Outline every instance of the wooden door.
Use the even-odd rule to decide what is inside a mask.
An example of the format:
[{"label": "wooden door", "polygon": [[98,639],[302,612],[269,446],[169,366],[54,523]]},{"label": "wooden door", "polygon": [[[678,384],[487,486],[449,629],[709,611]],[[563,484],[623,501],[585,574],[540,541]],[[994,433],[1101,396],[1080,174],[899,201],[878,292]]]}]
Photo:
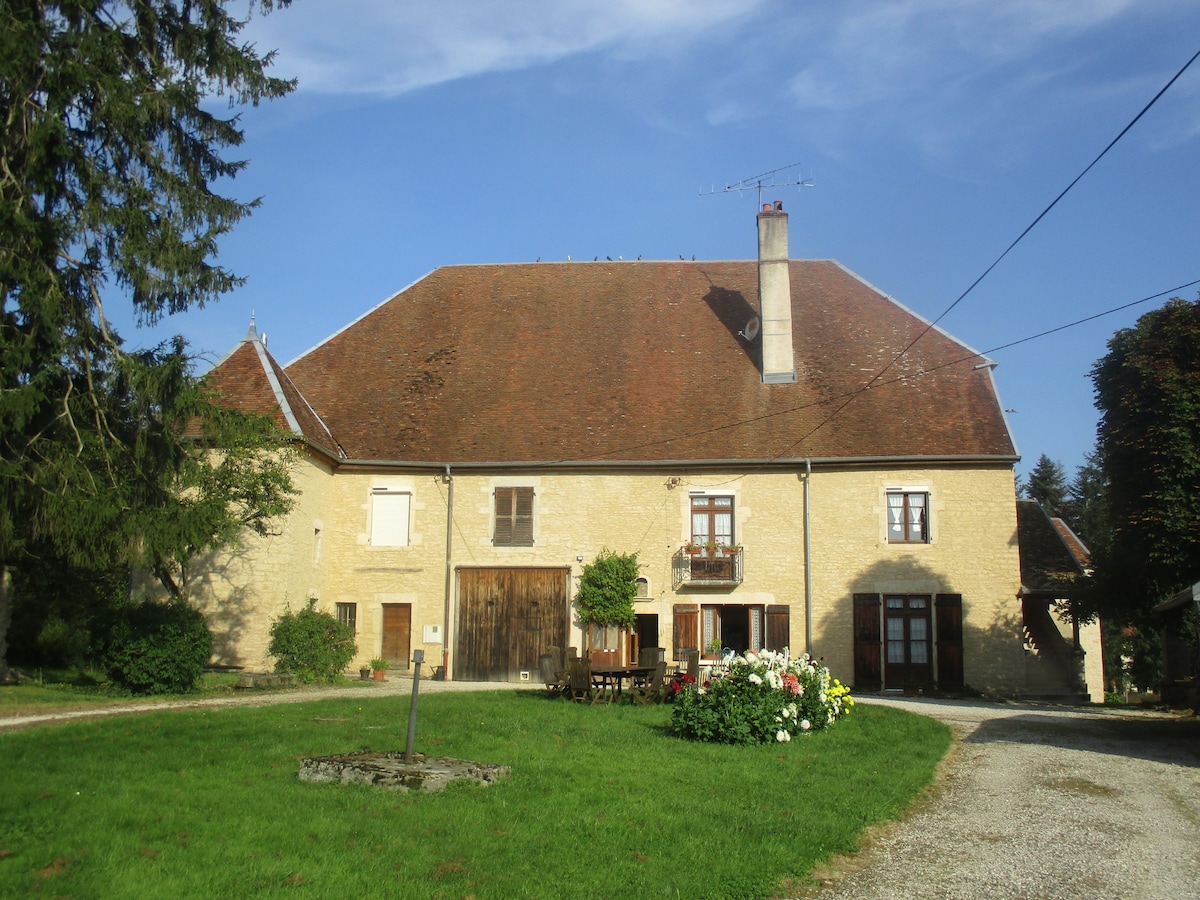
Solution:
[{"label": "wooden door", "polygon": [[566,646],[569,611],[569,570],[564,568],[463,568],[458,570],[459,592],[458,615],[453,671],[455,680],[478,681],[518,681],[522,671],[537,673],[539,656],[551,646]]},{"label": "wooden door", "polygon": [[383,603],[382,643],[381,656],[389,662],[392,667],[406,669],[411,667],[411,604]]}]

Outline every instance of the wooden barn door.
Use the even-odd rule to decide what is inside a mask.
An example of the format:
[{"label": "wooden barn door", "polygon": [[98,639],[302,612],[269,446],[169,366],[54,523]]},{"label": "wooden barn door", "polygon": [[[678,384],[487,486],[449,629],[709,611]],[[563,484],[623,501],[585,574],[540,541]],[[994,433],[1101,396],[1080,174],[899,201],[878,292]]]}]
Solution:
[{"label": "wooden barn door", "polygon": [[569,614],[569,570],[561,568],[463,568],[459,570],[459,595],[455,661],[453,667],[455,680],[474,681],[518,681],[523,670],[535,677],[539,669],[539,656],[551,646],[565,647]]}]

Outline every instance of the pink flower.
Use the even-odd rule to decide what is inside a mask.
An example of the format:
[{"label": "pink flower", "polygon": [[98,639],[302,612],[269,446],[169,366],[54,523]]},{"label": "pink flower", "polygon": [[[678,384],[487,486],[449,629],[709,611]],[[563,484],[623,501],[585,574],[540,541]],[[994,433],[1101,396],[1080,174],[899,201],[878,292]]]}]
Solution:
[{"label": "pink flower", "polygon": [[801,689],[798,678],[794,674],[786,673],[782,677],[782,686],[792,694],[797,696],[801,694]]}]

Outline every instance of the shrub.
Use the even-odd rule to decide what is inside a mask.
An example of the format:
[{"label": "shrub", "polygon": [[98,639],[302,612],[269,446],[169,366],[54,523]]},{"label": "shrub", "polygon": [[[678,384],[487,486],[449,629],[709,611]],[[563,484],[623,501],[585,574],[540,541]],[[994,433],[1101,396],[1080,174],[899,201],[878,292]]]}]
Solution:
[{"label": "shrub", "polygon": [[713,668],[713,676],[707,686],[687,685],[677,695],[670,726],[673,733],[690,739],[737,744],[790,741],[793,735],[827,727],[854,705],[848,689],[831,676],[825,666],[805,655],[792,660],[785,649],[781,654],[766,650],[758,654],[748,652],[742,656],[732,656]]},{"label": "shrub", "polygon": [[637,553],[620,554],[604,549],[592,563],[584,565],[576,598],[582,624],[588,624],[620,626],[630,628],[637,622],[633,602],[637,589],[636,581],[639,571]]},{"label": "shrub", "polygon": [[333,682],[349,664],[357,651],[353,627],[341,624],[332,614],[315,609],[317,600],[310,599],[306,608],[296,612],[288,609],[271,625],[269,651],[276,659],[275,673],[296,674],[303,683]]},{"label": "shrub", "polygon": [[126,608],[113,629],[105,658],[105,669],[113,682],[135,693],[184,693],[194,689],[212,652],[212,636],[202,613],[182,602],[160,603],[146,601]]}]

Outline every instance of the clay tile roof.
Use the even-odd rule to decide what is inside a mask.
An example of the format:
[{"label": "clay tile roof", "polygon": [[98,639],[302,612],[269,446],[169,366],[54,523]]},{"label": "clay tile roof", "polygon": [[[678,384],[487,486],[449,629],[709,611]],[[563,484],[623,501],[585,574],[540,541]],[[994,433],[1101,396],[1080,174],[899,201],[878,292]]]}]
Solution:
[{"label": "clay tile roof", "polygon": [[1017,500],[1018,537],[1022,586],[1022,594],[1044,593],[1060,597],[1068,596],[1070,587],[1085,573],[1085,564],[1077,554],[1077,548],[1082,548],[1085,555],[1087,550],[1062,519],[1052,519],[1035,500]]},{"label": "clay tile roof", "polygon": [[[757,261],[726,262],[620,262],[450,266],[436,270],[287,365],[288,373],[351,459],[510,464],[565,461],[676,461],[880,458],[1017,458],[985,360],[937,328],[929,330],[897,363],[895,356],[928,328],[926,322],[831,260],[790,262],[797,383],[763,385],[758,367],[761,337],[749,343],[738,333],[758,310]],[[871,390],[853,396],[890,363],[894,363]]]},{"label": "clay tile roof", "polygon": [[1091,565],[1090,550],[1063,519],[1056,517],[1051,517],[1051,523],[1076,562],[1081,569],[1088,569]]},{"label": "clay tile roof", "polygon": [[236,407],[248,412],[268,416],[281,428],[310,442],[335,460],[342,455],[330,432],[309,405],[285,371],[273,358],[259,339],[252,326],[246,337],[205,375],[205,381]]}]

